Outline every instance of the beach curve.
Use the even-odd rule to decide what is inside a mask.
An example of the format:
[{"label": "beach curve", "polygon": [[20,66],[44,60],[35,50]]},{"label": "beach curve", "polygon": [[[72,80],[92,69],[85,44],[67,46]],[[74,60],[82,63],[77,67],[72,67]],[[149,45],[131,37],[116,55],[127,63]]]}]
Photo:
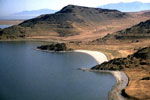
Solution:
[{"label": "beach curve", "polygon": [[91,56],[96,60],[98,64],[100,64],[106,61],[108,61],[106,55],[101,52],[97,51],[93,51],[85,50],[74,50],[74,52],[78,52],[85,53]]},{"label": "beach curve", "polygon": [[[94,72],[108,72],[112,74],[116,79],[116,83],[115,85],[109,93],[108,99],[111,100],[125,100],[127,99],[120,94],[122,94],[122,90],[125,89],[128,84],[128,80],[129,81],[127,76],[125,72],[121,71],[117,71],[103,70],[93,70],[85,68],[80,68],[80,70]],[[101,52],[96,51],[82,50],[74,50],[74,52],[80,52],[85,53],[93,57],[98,63],[99,64],[104,63],[102,62],[108,61],[106,55]]]}]

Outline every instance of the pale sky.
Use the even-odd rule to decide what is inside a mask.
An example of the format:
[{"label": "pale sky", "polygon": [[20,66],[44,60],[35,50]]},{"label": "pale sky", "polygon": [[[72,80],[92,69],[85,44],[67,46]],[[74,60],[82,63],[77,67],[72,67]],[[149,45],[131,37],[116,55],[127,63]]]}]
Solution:
[{"label": "pale sky", "polygon": [[[59,10],[63,7],[69,4],[79,5],[82,6],[95,7],[110,3],[128,2],[131,2],[136,1],[134,0],[0,0],[0,17],[1,15],[5,15],[7,14],[19,12],[27,10],[35,10],[48,8],[49,9]],[[150,2],[150,0],[136,0],[137,1],[146,2]]]}]

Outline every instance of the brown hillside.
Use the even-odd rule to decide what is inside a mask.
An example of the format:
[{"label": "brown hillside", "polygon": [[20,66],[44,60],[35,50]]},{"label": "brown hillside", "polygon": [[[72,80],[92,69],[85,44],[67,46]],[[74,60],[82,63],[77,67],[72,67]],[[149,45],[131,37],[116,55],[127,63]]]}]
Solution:
[{"label": "brown hillside", "polygon": [[[150,98],[150,94],[149,96],[150,90],[150,47],[146,47],[139,50],[133,54],[128,56],[129,57],[124,58],[120,58],[111,60],[107,62],[105,62],[100,65],[98,65],[92,68],[92,69],[101,70],[120,70],[126,72],[127,76],[128,74],[129,82],[127,88],[125,88],[124,94],[126,94],[125,97],[127,97],[127,100],[149,100]],[[136,99],[131,99],[134,98]]]},{"label": "brown hillside", "polygon": [[36,38],[44,39],[48,39],[73,40],[80,40],[85,41],[97,38],[98,37],[102,37],[108,33],[112,33],[119,30],[129,27],[147,19],[148,19],[148,16],[141,16],[142,12],[141,14],[135,13],[124,13],[116,10],[112,10],[96,8],[83,7],[79,6],[72,5],[68,5],[59,11],[54,14],[50,14],[42,15],[38,17],[28,20],[27,20],[20,24],[0,31],[1,39],[24,37],[27,38],[31,38],[38,39]]},{"label": "brown hillside", "polygon": [[150,37],[150,20],[145,20],[147,21],[141,22],[138,24],[126,29],[116,32],[112,34],[108,34],[102,38],[100,38],[96,40],[92,41],[93,42],[98,42],[96,43],[100,42],[98,43],[113,41],[123,41],[127,40],[138,41],[136,42],[140,41],[137,39],[149,39]]},{"label": "brown hillside", "polygon": [[109,70],[122,70],[126,68],[134,68],[138,67],[142,68],[144,66],[150,66],[150,47],[145,47],[147,48],[143,48],[139,50],[133,54],[128,56],[129,57],[123,58],[119,58],[108,61],[110,62],[105,62],[100,65],[98,65],[92,68],[93,69]]}]

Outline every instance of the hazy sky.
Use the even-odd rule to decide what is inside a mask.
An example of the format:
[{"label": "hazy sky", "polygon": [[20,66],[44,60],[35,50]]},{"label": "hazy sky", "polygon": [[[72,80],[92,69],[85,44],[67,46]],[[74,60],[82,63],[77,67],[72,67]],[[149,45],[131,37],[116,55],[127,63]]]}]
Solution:
[{"label": "hazy sky", "polygon": [[[82,6],[95,7],[106,4],[111,3],[125,2],[129,2],[136,1],[134,0],[0,0],[0,15],[4,15],[12,13],[20,12],[26,10],[35,10],[48,8],[49,9],[59,10],[63,7],[69,4],[80,5]],[[150,0],[136,0],[137,1],[146,2],[150,2]]]}]

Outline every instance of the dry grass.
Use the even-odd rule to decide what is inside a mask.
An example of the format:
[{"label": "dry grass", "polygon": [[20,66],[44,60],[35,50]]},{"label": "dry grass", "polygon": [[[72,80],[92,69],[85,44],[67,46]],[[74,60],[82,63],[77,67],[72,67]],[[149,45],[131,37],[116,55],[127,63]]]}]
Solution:
[{"label": "dry grass", "polygon": [[21,24],[19,23],[23,22],[23,20],[0,20],[0,24],[5,25],[11,24],[16,25]]},{"label": "dry grass", "polygon": [[[150,100],[150,80],[140,80],[145,77],[150,77],[150,71],[148,67],[148,69],[148,70],[141,69],[137,68],[133,69],[128,69],[124,71],[126,72],[128,76],[130,81],[129,80],[129,85],[127,87],[125,91],[126,91],[126,92],[129,96],[137,98],[141,100]],[[149,68],[150,66],[148,66]]]},{"label": "dry grass", "polygon": [[[34,37],[35,36],[34,35],[38,35],[37,34],[37,30],[36,29],[35,34],[33,35],[30,36],[33,36],[33,37],[27,37],[29,38],[38,39],[55,40],[72,41],[72,40],[77,41],[90,41],[95,39],[100,38],[104,36],[109,33],[111,34],[112,33],[120,30],[125,29],[137,24],[142,21],[144,21],[150,18],[150,16],[146,16],[144,17],[136,13],[131,13],[132,17],[125,18],[123,19],[124,18],[113,20],[103,21],[98,23],[88,22],[82,25],[83,24],[76,23],[72,23],[72,24],[75,28],[75,29],[80,31],[80,34],[79,35],[64,37],[59,37],[58,33],[54,32],[49,30],[41,33],[43,36],[39,36]],[[0,24],[12,24],[16,25],[24,21],[22,20],[6,20],[4,21],[0,21]],[[43,34],[49,35],[50,33],[50,36],[44,36],[45,35]],[[40,25],[39,27],[41,27]]]},{"label": "dry grass", "polygon": [[[72,41],[72,40],[77,41],[90,41],[95,39],[100,38],[104,36],[109,33],[110,33],[110,34],[120,30],[128,28],[141,22],[142,21],[148,20],[150,17],[150,16],[142,16],[142,13],[138,14],[140,13],[131,13],[129,14],[133,16],[131,17],[118,19],[114,20],[102,21],[98,23],[92,22],[88,22],[82,25],[83,24],[76,23],[72,23],[72,24],[75,28],[75,29],[80,31],[80,33],[79,35],[64,37],[59,37],[58,33],[54,32],[49,30],[50,31],[47,31],[40,33],[44,36],[37,36],[35,38],[34,35],[30,35],[34,37],[28,37],[29,38],[38,39],[55,40]],[[0,24],[12,24],[16,25],[24,21],[22,20],[7,20],[3,21],[0,21]],[[50,36],[45,36],[42,34],[46,34],[49,35],[50,33]],[[37,34],[37,29],[35,32],[36,36]],[[39,27],[41,27],[40,25]]]},{"label": "dry grass", "polygon": [[80,44],[76,43],[78,44],[74,43],[68,43],[68,45],[70,48],[77,49],[82,49],[93,50],[100,51],[106,54],[109,59],[124,57],[126,57],[130,54],[134,53],[137,49],[144,47],[150,46],[150,40],[148,39],[146,40],[139,40],[139,42],[135,43],[131,41],[127,41],[114,43],[104,44],[96,44],[98,45],[94,44],[93,45],[91,44],[86,43],[88,42],[83,42]]},{"label": "dry grass", "polygon": [[80,30],[81,34],[80,32],[80,35],[72,36],[63,38],[63,37],[60,39],[68,41],[73,40],[77,40],[88,41],[103,37],[109,33],[113,33],[117,31],[121,31],[120,30],[128,28],[141,22],[142,21],[144,21],[150,18],[148,17],[143,17],[133,16],[135,17],[125,19],[111,20],[95,24],[87,25],[89,26],[81,26],[75,25],[78,30]]}]

